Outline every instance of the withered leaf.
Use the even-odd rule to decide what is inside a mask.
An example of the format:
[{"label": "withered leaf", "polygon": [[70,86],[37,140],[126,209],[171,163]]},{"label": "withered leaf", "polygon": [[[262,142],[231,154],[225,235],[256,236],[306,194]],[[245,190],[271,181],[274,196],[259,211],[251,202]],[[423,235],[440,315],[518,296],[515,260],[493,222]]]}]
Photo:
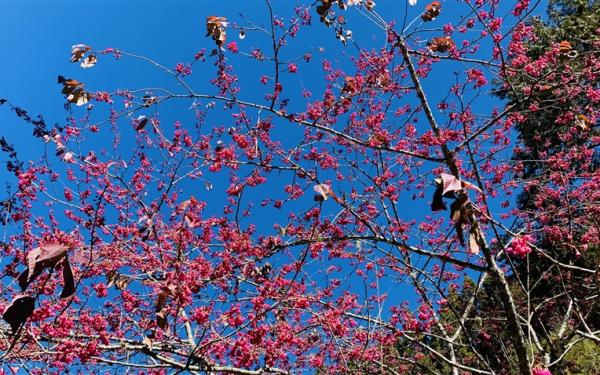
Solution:
[{"label": "withered leaf", "polygon": [[77,44],[72,46],[71,56],[70,61],[71,63],[77,62],[81,60],[85,54],[85,53],[91,49],[92,48],[84,44]]},{"label": "withered leaf", "polygon": [[96,55],[92,54],[90,54],[84,59],[80,65],[83,68],[90,68],[94,66],[97,62],[97,58]]},{"label": "withered leaf", "polygon": [[106,274],[107,286],[109,288],[114,285],[118,277],[118,275],[116,271],[115,270],[111,270]]},{"label": "withered leaf", "polygon": [[90,94],[84,90],[84,84],[78,81],[73,79],[69,79],[59,75],[58,79],[58,83],[63,85],[62,94],[67,95],[67,100],[72,103],[74,103],[78,106],[81,106],[89,102]]},{"label": "withered leaf", "polygon": [[571,43],[568,41],[561,41],[559,45],[559,52],[563,54],[566,54],[571,51],[572,47]]},{"label": "withered leaf", "polygon": [[436,188],[431,205],[431,208],[433,212],[434,212],[442,210],[446,210],[447,208],[443,201],[443,187],[441,184],[437,184]]},{"label": "withered leaf", "polygon": [[462,222],[466,220],[466,216],[465,218],[462,212],[466,205],[468,201],[469,201],[467,196],[463,195],[462,195],[456,199],[451,205],[451,209],[450,216],[451,220],[455,221],[456,222]]},{"label": "withered leaf", "polygon": [[136,131],[140,131],[140,130],[144,129],[144,128],[148,122],[148,118],[146,116],[140,115],[134,122],[135,126],[134,127]]},{"label": "withered leaf", "polygon": [[115,287],[119,290],[125,290],[129,284],[130,282],[130,278],[124,275],[118,275],[118,276],[115,281]]},{"label": "withered leaf", "polygon": [[459,241],[462,246],[465,246],[463,230],[463,226],[462,223],[457,222],[456,224],[455,222],[455,229],[457,233],[457,237]]},{"label": "withered leaf", "polygon": [[587,130],[592,123],[592,122],[588,117],[583,114],[578,114],[575,119],[575,125],[579,130],[583,131]]},{"label": "withered leaf", "polygon": [[168,289],[165,289],[158,294],[156,303],[155,307],[156,317],[156,325],[162,329],[165,329],[168,325],[167,319],[168,315],[168,309],[166,306],[166,302],[169,295]]},{"label": "withered leaf", "polygon": [[442,184],[443,189],[442,191],[442,195],[446,195],[448,192],[452,192],[457,191],[462,189],[462,185],[460,180],[453,175],[448,174],[444,173],[441,173],[440,176]]},{"label": "withered leaf", "polygon": [[90,97],[89,93],[85,92],[82,87],[81,89],[77,89],[67,96],[67,100],[72,103],[74,103],[78,106],[86,105],[89,101]]},{"label": "withered leaf", "polygon": [[472,254],[479,254],[480,250],[480,248],[478,242],[478,237],[476,232],[474,228],[472,227],[471,226],[469,233],[469,252]]},{"label": "withered leaf", "polygon": [[446,52],[450,50],[455,46],[455,42],[448,36],[442,36],[440,37],[436,37],[431,39],[428,43],[428,47],[431,52]]},{"label": "withered leaf", "polygon": [[11,327],[12,333],[15,334],[19,328],[32,314],[35,308],[35,299],[30,296],[27,295],[23,296],[19,296],[15,298],[3,313],[3,319],[9,323]]},{"label": "withered leaf", "polygon": [[27,254],[26,258],[27,264],[27,268],[19,277],[19,284],[22,290],[25,290],[29,284],[47,268],[54,268],[63,257],[65,257],[68,249],[68,246],[56,243],[51,243],[47,244],[43,244],[39,247],[34,249]]},{"label": "withered leaf", "polygon": [[226,40],[226,30],[225,28],[229,25],[225,17],[213,16],[208,16],[206,19],[206,28],[207,32],[206,37],[211,36],[218,46],[222,46]]},{"label": "withered leaf", "polygon": [[433,2],[427,5],[424,12],[421,17],[425,22],[432,21],[437,17],[438,17],[441,11],[441,6],[440,2],[436,1],[433,1]]},{"label": "withered leaf", "polygon": [[151,106],[151,105],[156,103],[158,98],[155,96],[148,95],[144,95],[142,99],[143,99],[143,102],[142,106],[147,107]]},{"label": "withered leaf", "polygon": [[451,205],[451,209],[450,216],[451,220],[455,222],[455,229],[457,233],[457,237],[461,245],[465,246],[463,231],[463,225],[467,223],[468,221],[466,209],[466,206],[469,200],[467,196],[461,194]]},{"label": "withered leaf", "polygon": [[169,294],[165,291],[163,291],[158,294],[156,303],[155,308],[155,312],[160,312],[164,307],[166,303],[167,298]]},{"label": "withered leaf", "polygon": [[317,201],[321,202],[328,199],[329,197],[330,196],[335,198],[335,194],[334,193],[331,189],[329,185],[325,184],[318,184],[313,187],[313,188],[315,192],[314,200]]},{"label": "withered leaf", "polygon": [[159,328],[164,329],[168,327],[167,316],[167,312],[164,310],[156,314],[156,323]]},{"label": "withered leaf", "polygon": [[61,293],[60,298],[67,298],[71,296],[75,293],[75,283],[72,269],[69,262],[68,257],[64,256],[62,264],[63,270],[63,280],[64,284],[63,289]]}]

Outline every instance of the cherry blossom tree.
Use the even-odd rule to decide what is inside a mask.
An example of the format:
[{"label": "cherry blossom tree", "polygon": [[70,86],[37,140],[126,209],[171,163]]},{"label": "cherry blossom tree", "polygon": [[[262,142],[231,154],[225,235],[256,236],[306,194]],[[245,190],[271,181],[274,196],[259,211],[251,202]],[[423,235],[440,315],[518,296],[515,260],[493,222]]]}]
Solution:
[{"label": "cherry blossom tree", "polygon": [[[378,4],[370,0],[321,0],[294,6],[264,2],[265,22],[234,14],[202,15],[204,46],[174,66],[114,46],[97,49],[75,40],[69,62],[98,71],[108,59],[150,65],[173,82],[169,87],[121,87],[118,81],[92,88],[77,77],[57,76],[57,95],[64,95],[69,120],[53,127],[11,101],[9,92],[0,104],[33,128],[32,140],[46,151],[38,161],[22,160],[8,135],[0,139],[4,159],[17,184],[2,201],[0,216],[3,227],[1,359],[7,369],[37,374],[70,371],[95,372],[271,374],[320,373],[548,374],[561,370],[570,351],[584,343],[596,351],[600,341],[598,252],[600,211],[597,118],[599,114],[600,28],[586,28],[585,38],[549,32],[557,27],[530,19],[544,10],[528,1],[407,2],[400,15],[378,13]],[[318,46],[323,37],[336,41],[346,53],[338,55]],[[575,22],[568,2],[552,2],[555,11]],[[573,7],[597,16],[598,6],[584,1]],[[384,41],[377,46],[370,42],[375,33]],[[411,21],[406,15],[418,7],[419,15]],[[175,109],[178,117],[172,122],[165,113]],[[369,30],[354,29],[368,20]]]}]

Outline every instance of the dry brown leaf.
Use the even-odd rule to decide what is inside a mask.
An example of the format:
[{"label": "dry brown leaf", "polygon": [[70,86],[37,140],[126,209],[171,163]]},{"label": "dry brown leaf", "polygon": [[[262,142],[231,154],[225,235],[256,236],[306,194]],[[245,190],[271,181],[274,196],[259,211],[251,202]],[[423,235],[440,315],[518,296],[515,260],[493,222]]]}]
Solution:
[{"label": "dry brown leaf", "polygon": [[3,314],[3,319],[9,323],[11,327],[12,333],[15,334],[23,323],[31,316],[35,308],[35,299],[28,295],[22,295],[16,297],[6,309]]},{"label": "dry brown leaf", "polygon": [[421,17],[425,22],[432,21],[437,17],[438,17],[441,11],[441,3],[437,1],[433,1],[433,2],[427,5],[424,12]]},{"label": "dry brown leaf", "polygon": [[207,32],[206,37],[211,36],[218,46],[222,46],[226,40],[226,27],[229,25],[225,17],[215,16],[210,16],[206,18],[206,28]]},{"label": "dry brown leaf", "polygon": [[19,284],[22,290],[25,290],[29,284],[47,268],[54,268],[66,255],[68,248],[66,245],[55,243],[49,243],[47,244],[43,244],[29,252],[26,257],[27,269],[20,274],[19,278]]},{"label": "dry brown leaf", "polygon": [[431,39],[428,43],[428,47],[431,52],[439,52],[443,53],[448,51],[455,47],[455,42],[448,36],[444,36],[440,37],[436,37]]},{"label": "dry brown leaf", "polygon": [[92,54],[90,54],[81,62],[80,66],[83,68],[89,68],[93,67],[96,63],[97,62],[97,58],[96,55]]},{"label": "dry brown leaf", "polygon": [[91,50],[91,47],[84,44],[77,44],[72,46],[72,48],[70,62],[74,63],[75,62],[79,62],[83,57],[87,51]]},{"label": "dry brown leaf", "polygon": [[473,227],[472,226],[469,232],[469,252],[472,254],[479,254],[480,250],[480,248],[478,242],[478,237]]},{"label": "dry brown leaf", "polygon": [[313,187],[313,188],[315,192],[314,200],[320,202],[326,200],[331,196],[331,197],[335,198],[335,194],[331,189],[329,185],[325,184],[318,184]]}]

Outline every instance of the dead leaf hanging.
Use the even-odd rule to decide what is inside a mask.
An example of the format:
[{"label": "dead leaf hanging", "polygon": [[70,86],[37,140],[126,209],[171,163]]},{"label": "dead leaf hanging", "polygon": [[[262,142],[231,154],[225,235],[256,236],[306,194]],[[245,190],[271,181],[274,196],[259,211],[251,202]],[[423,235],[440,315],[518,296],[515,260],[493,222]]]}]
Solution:
[{"label": "dead leaf hanging", "polygon": [[314,200],[320,202],[327,200],[330,196],[334,198],[335,198],[335,194],[331,189],[329,185],[325,184],[318,184],[313,187],[313,188],[315,192]]},{"label": "dead leaf hanging", "polygon": [[479,237],[476,232],[474,227],[471,227],[469,233],[469,252],[472,254],[479,254],[480,250],[479,243]]},{"label": "dead leaf hanging", "polygon": [[435,179],[436,189],[431,206],[432,211],[446,210],[446,207],[443,201],[443,198],[450,198],[455,196],[454,193],[462,189],[469,189],[477,191],[481,193],[481,189],[475,185],[467,181],[460,180],[453,175],[441,173],[439,178]]},{"label": "dead leaf hanging", "polygon": [[559,45],[559,52],[561,55],[565,55],[570,58],[574,58],[578,56],[578,52],[576,50],[572,49],[572,44],[568,41],[561,41]]},{"label": "dead leaf hanging", "polygon": [[143,103],[142,106],[147,107],[151,106],[153,104],[157,103],[158,99],[156,96],[146,95],[144,95],[142,99],[143,99]]},{"label": "dead leaf hanging", "polygon": [[97,62],[97,58],[96,55],[92,54],[91,54],[86,57],[85,58],[80,65],[83,68],[89,68],[93,67],[96,63]]},{"label": "dead leaf hanging", "polygon": [[461,180],[452,175],[444,173],[440,173],[440,177],[442,184],[443,189],[442,190],[442,195],[446,195],[448,192],[452,192],[457,191],[462,189],[462,185]]},{"label": "dead leaf hanging", "polygon": [[578,114],[575,119],[575,125],[579,130],[584,131],[588,129],[592,122],[588,117],[582,114]]},{"label": "dead leaf hanging", "polygon": [[91,47],[87,45],[83,44],[77,44],[72,46],[72,48],[70,62],[74,63],[75,62],[79,62],[84,56],[87,51],[91,50]]},{"label": "dead leaf hanging", "polygon": [[137,131],[141,131],[145,127],[148,122],[148,118],[145,116],[141,115],[135,120],[134,121],[134,129]]},{"label": "dead leaf hanging", "polygon": [[346,77],[345,78],[345,82],[341,92],[352,94],[356,92],[356,80],[354,77],[348,76]]},{"label": "dead leaf hanging", "polygon": [[3,319],[9,323],[13,334],[17,332],[19,328],[32,314],[35,308],[35,299],[27,294],[23,296],[19,296],[15,298],[3,313]]},{"label": "dead leaf hanging", "polygon": [[437,184],[437,185],[433,198],[433,200],[431,204],[431,210],[434,212],[442,210],[446,210],[447,208],[443,201],[443,187],[441,184]]},{"label": "dead leaf hanging", "polygon": [[164,329],[168,327],[168,320],[167,322],[168,314],[168,307],[166,306],[167,298],[169,297],[170,293],[174,288],[166,288],[158,294],[156,303],[155,307],[156,317],[156,323],[159,328]]},{"label": "dead leaf hanging", "polygon": [[318,15],[320,16],[320,21],[324,23],[327,27],[328,26],[332,23],[328,16],[332,5],[332,1],[330,0],[321,0],[321,5],[317,6],[316,10]]},{"label": "dead leaf hanging", "polygon": [[439,52],[443,53],[448,51],[455,47],[455,42],[448,36],[444,36],[438,37],[433,38],[428,42],[427,46],[431,52]]},{"label": "dead leaf hanging", "polygon": [[424,12],[421,17],[425,22],[432,21],[437,17],[438,17],[441,11],[441,6],[440,2],[436,1],[433,1],[433,2],[427,5]]},{"label": "dead leaf hanging", "polygon": [[62,76],[58,76],[58,83],[63,85],[62,94],[67,95],[67,100],[72,103],[75,103],[78,107],[88,103],[90,97],[89,93],[84,90],[84,84],[76,80],[72,79],[68,79]]},{"label": "dead leaf hanging", "polygon": [[75,283],[72,269],[69,262],[68,257],[65,256],[62,263],[63,277],[64,286],[60,296],[60,298],[67,298],[71,296],[75,293]]},{"label": "dead leaf hanging", "polygon": [[56,243],[49,243],[47,244],[43,244],[39,247],[34,249],[28,253],[26,258],[27,264],[27,268],[19,277],[19,284],[22,290],[26,289],[30,283],[34,281],[36,277],[40,275],[47,268],[53,268],[67,255],[68,246]]},{"label": "dead leaf hanging", "polygon": [[207,32],[206,37],[211,36],[218,46],[222,46],[226,40],[226,27],[229,25],[225,17],[213,16],[208,16],[206,19],[206,28]]},{"label": "dead leaf hanging", "polygon": [[468,223],[468,214],[466,208],[469,201],[467,195],[461,195],[451,204],[451,208],[450,217],[454,224],[458,239],[461,245],[465,246],[464,236],[463,231],[463,226]]}]

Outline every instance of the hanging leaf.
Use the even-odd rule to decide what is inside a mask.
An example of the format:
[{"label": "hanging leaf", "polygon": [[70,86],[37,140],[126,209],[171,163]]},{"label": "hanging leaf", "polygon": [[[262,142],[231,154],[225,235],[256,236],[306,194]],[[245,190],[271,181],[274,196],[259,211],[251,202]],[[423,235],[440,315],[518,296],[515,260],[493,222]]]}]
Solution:
[{"label": "hanging leaf", "polygon": [[480,250],[480,248],[478,242],[478,237],[474,227],[471,227],[469,233],[469,252],[472,254],[479,254]]},{"label": "hanging leaf", "polygon": [[92,54],[90,54],[84,59],[80,65],[83,68],[89,68],[93,67],[96,63],[97,62],[97,58],[96,55]]},{"label": "hanging leaf", "polygon": [[51,243],[47,244],[44,244],[39,247],[34,249],[28,253],[26,258],[27,264],[27,268],[19,277],[19,284],[22,290],[26,289],[30,283],[34,281],[36,277],[40,275],[46,268],[54,268],[66,255],[68,248],[66,245],[55,243]]},{"label": "hanging leaf", "polygon": [[448,192],[452,192],[457,191],[462,189],[462,185],[461,180],[452,175],[444,173],[441,173],[440,176],[442,184],[443,189],[442,191],[442,195],[446,195]]},{"label": "hanging leaf", "polygon": [[448,198],[456,196],[454,193],[462,189],[469,189],[477,191],[481,193],[481,189],[475,185],[469,182],[461,180],[452,175],[444,173],[441,173],[439,178],[435,179],[436,189],[433,199],[432,206],[432,211],[445,210],[446,208],[442,199],[444,197]]},{"label": "hanging leaf", "polygon": [[443,187],[441,183],[439,185],[438,183],[434,194],[432,203],[431,204],[431,210],[434,212],[442,210],[446,210],[447,208],[443,201]]},{"label": "hanging leaf", "polygon": [[78,106],[82,106],[88,103],[90,98],[90,95],[82,89],[77,89],[67,96],[67,101],[74,103]]},{"label": "hanging leaf", "polygon": [[328,199],[330,195],[332,198],[336,198],[334,193],[331,189],[329,185],[325,184],[318,184],[313,187],[313,188],[315,192],[314,200],[317,201],[321,202]]},{"label": "hanging leaf", "polygon": [[462,246],[465,246],[463,231],[463,225],[468,224],[468,217],[466,208],[469,201],[467,195],[461,195],[451,204],[450,218],[454,222],[458,240]]},{"label": "hanging leaf", "polygon": [[121,290],[121,291],[126,289],[131,281],[132,280],[128,277],[124,275],[118,275],[115,281],[114,286],[115,284],[116,289]]},{"label": "hanging leaf", "polygon": [[73,161],[74,155],[72,152],[65,152],[63,156],[63,160],[68,163]]},{"label": "hanging leaf", "polygon": [[137,131],[141,131],[145,127],[148,122],[148,118],[145,116],[141,115],[135,120],[134,121],[134,129]]},{"label": "hanging leaf", "polygon": [[206,18],[206,28],[207,32],[206,37],[211,36],[218,46],[222,46],[226,40],[226,30],[225,28],[229,25],[225,17],[214,16],[210,16]]},{"label": "hanging leaf", "polygon": [[427,44],[428,47],[431,52],[439,52],[443,53],[448,51],[455,47],[455,42],[448,36],[444,36],[440,37],[436,37],[431,39]]},{"label": "hanging leaf", "polygon": [[75,293],[75,283],[72,269],[69,262],[68,257],[65,256],[62,262],[63,278],[64,285],[60,298],[67,298],[71,296]]},{"label": "hanging leaf", "polygon": [[74,103],[78,106],[81,106],[89,102],[90,97],[89,93],[84,90],[84,84],[76,80],[72,79],[68,79],[62,76],[58,76],[58,83],[63,85],[62,94],[67,95],[67,100],[72,103]]},{"label": "hanging leaf", "polygon": [[156,303],[155,307],[156,317],[156,323],[159,328],[164,329],[168,326],[167,318],[168,316],[168,309],[166,306],[166,302],[170,292],[166,288],[158,294]]},{"label": "hanging leaf", "polygon": [[343,87],[342,92],[344,92],[352,94],[356,92],[356,80],[354,77],[348,76],[346,77],[345,78],[345,82]]},{"label": "hanging leaf", "polygon": [[3,313],[3,319],[9,323],[13,334],[17,332],[19,328],[32,314],[35,308],[35,299],[27,294],[23,296],[19,296],[15,298]]},{"label": "hanging leaf", "polygon": [[570,42],[568,41],[561,41],[559,45],[559,53],[564,54],[569,54],[571,51],[572,53],[572,46]]},{"label": "hanging leaf", "polygon": [[79,62],[83,57],[87,51],[91,50],[91,47],[84,44],[77,44],[72,46],[72,48],[70,62],[74,63],[75,62]]},{"label": "hanging leaf", "polygon": [[144,95],[142,99],[143,99],[143,103],[142,106],[147,107],[151,106],[153,104],[157,103],[158,99],[156,96],[146,95]]},{"label": "hanging leaf", "polygon": [[63,85],[63,89],[62,89],[61,93],[67,95],[71,93],[78,88],[83,88],[83,83],[73,79],[62,77],[64,76],[59,76],[58,79],[58,83]]},{"label": "hanging leaf", "polygon": [[579,130],[583,131],[587,130],[592,123],[592,121],[586,116],[582,114],[578,114],[575,119],[575,125]]},{"label": "hanging leaf", "polygon": [[440,2],[436,1],[433,1],[433,2],[427,5],[424,12],[421,17],[425,22],[433,21],[436,17],[438,17],[441,11],[441,6]]},{"label": "hanging leaf", "polygon": [[451,220],[456,221],[454,222],[459,222],[463,221],[464,218],[462,214],[463,214],[462,209],[466,207],[466,205],[469,201],[467,196],[463,195],[462,195],[456,199],[451,205],[451,209],[450,216]]}]

